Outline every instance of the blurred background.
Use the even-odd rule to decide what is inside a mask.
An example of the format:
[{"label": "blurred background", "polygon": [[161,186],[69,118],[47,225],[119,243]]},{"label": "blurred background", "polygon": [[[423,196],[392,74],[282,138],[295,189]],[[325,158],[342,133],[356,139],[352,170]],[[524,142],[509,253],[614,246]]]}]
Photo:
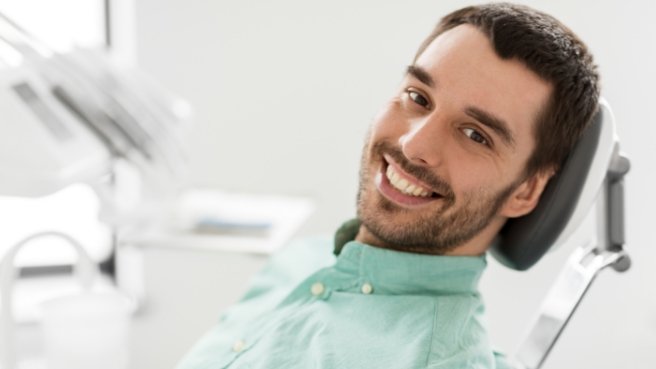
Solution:
[{"label": "blurred background", "polygon": [[[368,125],[378,110],[393,93],[417,47],[443,14],[470,3],[461,1],[215,1],[142,1],[137,1],[137,58],[139,65],[191,101],[196,110],[196,126],[192,136],[192,176],[194,183],[238,190],[306,195],[316,200],[317,210],[302,230],[302,234],[331,233],[345,219],[353,216],[361,147]],[[656,25],[651,18],[656,9],[656,2],[646,1],[519,1],[556,16],[585,41],[597,59],[602,78],[603,92],[614,110],[622,147],[632,161],[632,169],[626,180],[627,247],[635,264],[627,274],[602,273],[549,359],[547,368],[649,368],[656,364],[656,249],[652,245],[653,210],[656,204],[652,191],[656,186],[656,146],[650,140],[656,136],[656,119],[648,112],[656,96]],[[565,258],[566,252],[546,256],[534,269],[526,273],[510,272],[491,259],[483,286],[493,340],[502,350],[512,348]]]},{"label": "blurred background", "polygon": [[[333,233],[342,222],[354,216],[360,154],[367,127],[379,108],[393,94],[418,46],[443,14],[472,3],[452,0],[362,1],[335,0],[328,2],[292,0],[263,1],[151,0],[123,0],[115,2],[113,48],[123,61],[134,64],[170,90],[186,99],[193,109],[193,124],[186,134],[189,144],[188,181],[192,186],[259,195],[277,195],[308,198],[314,202],[314,211],[294,237]],[[518,1],[554,15],[581,37],[593,52],[602,76],[603,94],[614,110],[621,147],[631,160],[632,168],[626,179],[626,247],[633,260],[633,268],[623,275],[608,270],[600,275],[549,358],[544,368],[653,368],[656,364],[656,254],[651,229],[654,225],[656,174],[655,116],[650,113],[656,84],[656,2],[647,0],[605,1]],[[550,254],[528,272],[509,271],[491,258],[482,286],[492,340],[501,352],[512,352],[521,339],[541,301],[574,246],[588,238],[591,227],[588,221],[566,246]],[[195,296],[193,302],[181,303],[173,316],[183,320],[202,313],[206,316],[181,336],[170,330],[167,338],[147,328],[133,346],[133,367],[168,367],[218,316],[220,308],[212,304],[203,307],[204,296]],[[188,263],[159,279],[162,288],[184,288],[176,283],[176,275],[188,275],[198,264]],[[30,13],[44,15],[39,8],[30,8]],[[14,0],[1,0],[6,7]]]}]

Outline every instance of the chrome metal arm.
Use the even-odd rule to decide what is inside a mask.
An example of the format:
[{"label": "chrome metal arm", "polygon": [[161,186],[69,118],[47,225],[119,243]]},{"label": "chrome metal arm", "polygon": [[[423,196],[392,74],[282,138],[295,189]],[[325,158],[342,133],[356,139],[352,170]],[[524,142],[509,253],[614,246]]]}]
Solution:
[{"label": "chrome metal arm", "polygon": [[616,151],[607,173],[597,204],[597,231],[598,235],[596,245],[584,246],[576,249],[550,291],[539,312],[537,320],[519,349],[513,360],[520,367],[526,369],[537,369],[541,367],[593,281],[600,271],[609,266],[619,272],[627,271],[630,266],[630,259],[623,249],[624,241],[624,197],[623,178],[630,168],[629,160]]}]

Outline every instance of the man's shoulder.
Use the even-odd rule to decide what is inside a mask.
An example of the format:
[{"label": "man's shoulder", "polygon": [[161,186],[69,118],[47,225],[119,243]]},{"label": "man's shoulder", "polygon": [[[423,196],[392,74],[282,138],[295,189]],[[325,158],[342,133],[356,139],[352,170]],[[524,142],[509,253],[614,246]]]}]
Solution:
[{"label": "man's shoulder", "polygon": [[330,265],[335,262],[335,257],[333,253],[333,238],[327,235],[320,235],[308,237],[298,238],[293,240],[274,254],[271,260],[271,264],[293,264],[300,267],[296,269],[302,270],[307,269],[298,264],[307,264],[309,269],[314,269],[324,267]]},{"label": "man's shoulder", "polygon": [[289,292],[299,283],[318,270],[334,263],[335,258],[332,252],[332,239],[327,236],[316,236],[297,239],[292,241],[275,253],[264,268],[253,278],[251,285],[242,302],[274,291],[278,294]]}]

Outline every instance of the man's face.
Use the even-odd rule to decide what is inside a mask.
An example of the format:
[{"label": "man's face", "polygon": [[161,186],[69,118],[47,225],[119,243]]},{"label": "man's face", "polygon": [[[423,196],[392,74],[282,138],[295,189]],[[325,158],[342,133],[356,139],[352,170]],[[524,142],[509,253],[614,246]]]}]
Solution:
[{"label": "man's face", "polygon": [[485,35],[471,25],[461,25],[437,37],[409,68],[398,92],[386,105],[374,121],[363,152],[358,199],[358,215],[363,223],[357,239],[377,246],[422,253],[453,253],[457,250],[483,251],[508,217],[524,215],[532,209],[538,199],[524,200],[542,191],[544,183],[523,176],[525,165],[535,146],[532,130],[540,112],[546,106],[552,87],[518,61],[499,59]]}]

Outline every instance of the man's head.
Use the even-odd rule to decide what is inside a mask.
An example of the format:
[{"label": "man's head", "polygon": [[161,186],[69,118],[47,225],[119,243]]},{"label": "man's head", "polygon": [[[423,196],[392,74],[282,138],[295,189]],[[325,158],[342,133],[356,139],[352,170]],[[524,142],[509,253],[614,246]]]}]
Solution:
[{"label": "man's head", "polygon": [[374,121],[363,153],[358,201],[358,215],[363,223],[357,239],[378,246],[423,253],[477,254],[483,252],[508,218],[523,216],[533,210],[549,178],[558,168],[596,111],[599,93],[598,78],[592,59],[585,47],[568,29],[551,17],[526,7],[507,4],[492,4],[461,9],[446,16],[421,46],[397,93]]}]

